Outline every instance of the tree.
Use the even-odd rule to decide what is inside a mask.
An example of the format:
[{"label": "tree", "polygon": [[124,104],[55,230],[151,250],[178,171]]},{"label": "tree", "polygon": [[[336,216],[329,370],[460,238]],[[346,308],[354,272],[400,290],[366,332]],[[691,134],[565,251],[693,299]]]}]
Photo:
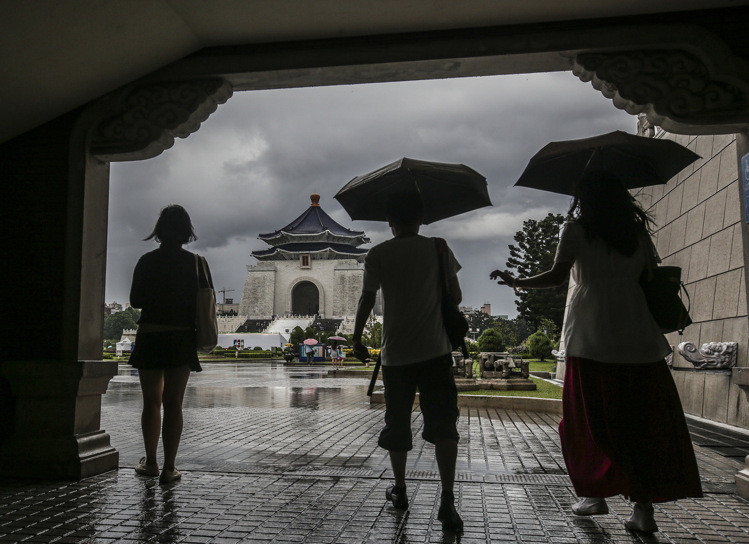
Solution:
[{"label": "tree", "polygon": [[500,318],[495,321],[493,327],[499,331],[505,340],[507,346],[517,346],[523,343],[534,331],[533,326],[521,317],[517,317],[511,320],[509,319]]},{"label": "tree", "polygon": [[[519,277],[527,277],[536,275],[551,268],[553,264],[561,226],[565,220],[563,215],[550,213],[540,221],[530,219],[523,222],[523,228],[514,235],[515,244],[509,245],[510,257],[505,265]],[[518,291],[516,304],[520,317],[531,323],[534,329],[538,327],[542,318],[551,319],[560,330],[562,325],[568,284],[566,280],[563,285],[550,289],[531,289]]]},{"label": "tree", "polygon": [[295,348],[299,344],[303,342],[306,337],[305,332],[300,326],[296,326],[292,331],[290,336],[289,343],[293,344]]},{"label": "tree", "polygon": [[497,329],[486,329],[478,339],[477,343],[479,352],[503,352],[505,349],[505,344],[501,334]]},{"label": "tree", "polygon": [[541,318],[539,325],[539,330],[545,333],[549,338],[553,344],[558,343],[560,338],[560,330],[555,323],[551,320],[547,318]]},{"label": "tree", "polygon": [[140,311],[130,307],[123,311],[114,313],[105,317],[103,332],[104,338],[119,341],[122,336],[123,329],[137,329],[137,321],[140,317]]},{"label": "tree", "polygon": [[552,343],[548,336],[541,331],[538,331],[529,337],[529,350],[531,358],[536,358],[542,361],[552,356]]},{"label": "tree", "polygon": [[312,338],[317,339],[317,332],[312,326],[308,326],[304,331],[305,339],[308,338]]},{"label": "tree", "polygon": [[465,314],[465,316],[469,326],[469,333],[473,339],[482,334],[486,329],[494,327],[494,318],[479,310],[475,310]]},{"label": "tree", "polygon": [[375,349],[381,348],[382,338],[382,330],[383,328],[382,323],[378,322],[372,314],[369,319],[366,334],[363,335],[363,341],[365,345]]}]

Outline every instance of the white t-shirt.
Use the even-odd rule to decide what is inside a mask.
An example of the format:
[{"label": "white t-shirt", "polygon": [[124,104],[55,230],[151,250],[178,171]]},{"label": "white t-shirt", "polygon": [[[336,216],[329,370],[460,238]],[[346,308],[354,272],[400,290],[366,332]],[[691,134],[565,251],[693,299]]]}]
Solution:
[{"label": "white t-shirt", "polygon": [[[438,255],[434,239],[418,235],[399,238],[393,238],[370,249],[365,259],[363,291],[375,292],[381,287],[383,302],[383,330],[381,360],[383,365],[392,366],[412,364],[450,353],[452,349],[444,327],[441,310],[441,288]],[[461,267],[448,247],[448,277],[456,276]]]},{"label": "white t-shirt", "polygon": [[648,309],[644,294],[639,284],[639,279],[648,262],[649,243],[643,239],[633,256],[627,257],[613,249],[609,250],[604,241],[598,236],[589,241],[582,226],[578,222],[570,221],[564,227],[556,253],[555,262],[573,262],[571,272],[572,290],[565,324],[564,337],[566,355],[585,358],[607,363],[652,363],[662,359],[672,350]]}]

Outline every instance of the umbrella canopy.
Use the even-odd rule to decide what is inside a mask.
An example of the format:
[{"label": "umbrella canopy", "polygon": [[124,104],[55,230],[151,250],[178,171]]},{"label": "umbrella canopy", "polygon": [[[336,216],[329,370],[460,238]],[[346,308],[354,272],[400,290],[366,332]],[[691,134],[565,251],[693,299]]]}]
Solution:
[{"label": "umbrella canopy", "polygon": [[312,338],[308,338],[303,341],[303,344],[308,345],[314,345],[318,344],[318,340]]},{"label": "umbrella canopy", "polygon": [[427,224],[486,206],[491,206],[486,179],[476,171],[464,165],[430,162],[407,158],[403,158],[365,175],[355,177],[339,190],[335,197],[354,220],[386,221],[385,204],[391,195],[415,191],[420,195],[424,208],[423,224]]},{"label": "umbrella canopy", "polygon": [[343,341],[347,341],[347,339],[343,337],[339,336],[332,336],[328,338],[328,340]]},{"label": "umbrella canopy", "polygon": [[589,138],[549,143],[531,158],[525,170],[515,185],[534,188],[567,195],[574,195],[576,184],[586,172],[602,169],[615,173],[629,189],[665,183],[688,165],[700,158],[697,154],[671,140],[651,138],[616,131]]}]

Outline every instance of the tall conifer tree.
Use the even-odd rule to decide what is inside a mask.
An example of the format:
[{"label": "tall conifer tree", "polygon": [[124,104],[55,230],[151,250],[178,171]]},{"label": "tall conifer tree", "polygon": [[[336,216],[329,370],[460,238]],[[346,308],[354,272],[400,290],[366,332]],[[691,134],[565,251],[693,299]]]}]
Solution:
[{"label": "tall conifer tree", "polygon": [[[514,235],[516,244],[509,245],[510,257],[505,265],[518,277],[530,277],[550,269],[553,265],[555,254],[559,239],[560,229],[565,219],[563,215],[550,213],[540,221],[530,219],[523,222],[523,228]],[[541,319],[546,318],[552,320],[561,330],[568,286],[568,280],[563,285],[552,289],[531,289],[518,291],[516,305],[520,317],[532,324],[534,328],[539,326]]]}]

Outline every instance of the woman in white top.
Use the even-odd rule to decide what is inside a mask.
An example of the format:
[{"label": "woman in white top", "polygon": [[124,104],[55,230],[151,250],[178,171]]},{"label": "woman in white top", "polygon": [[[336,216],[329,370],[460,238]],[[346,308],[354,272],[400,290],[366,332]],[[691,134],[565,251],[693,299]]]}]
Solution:
[{"label": "woman in white top", "polygon": [[560,240],[552,269],[530,278],[518,278],[496,269],[489,277],[514,288],[548,288],[562,284],[572,272],[572,288],[564,334],[566,369],[563,396],[563,418],[559,428],[561,443],[567,469],[580,501],[571,507],[576,515],[608,514],[605,497],[621,494],[635,502],[632,515],[625,524],[627,528],[645,532],[657,532],[652,503],[702,496],[696,461],[677,390],[664,359],[671,349],[648,309],[639,279],[647,267],[654,249],[648,233],[650,218],[637,204],[619,179],[611,172],[598,171],[587,174],[581,180]]}]

